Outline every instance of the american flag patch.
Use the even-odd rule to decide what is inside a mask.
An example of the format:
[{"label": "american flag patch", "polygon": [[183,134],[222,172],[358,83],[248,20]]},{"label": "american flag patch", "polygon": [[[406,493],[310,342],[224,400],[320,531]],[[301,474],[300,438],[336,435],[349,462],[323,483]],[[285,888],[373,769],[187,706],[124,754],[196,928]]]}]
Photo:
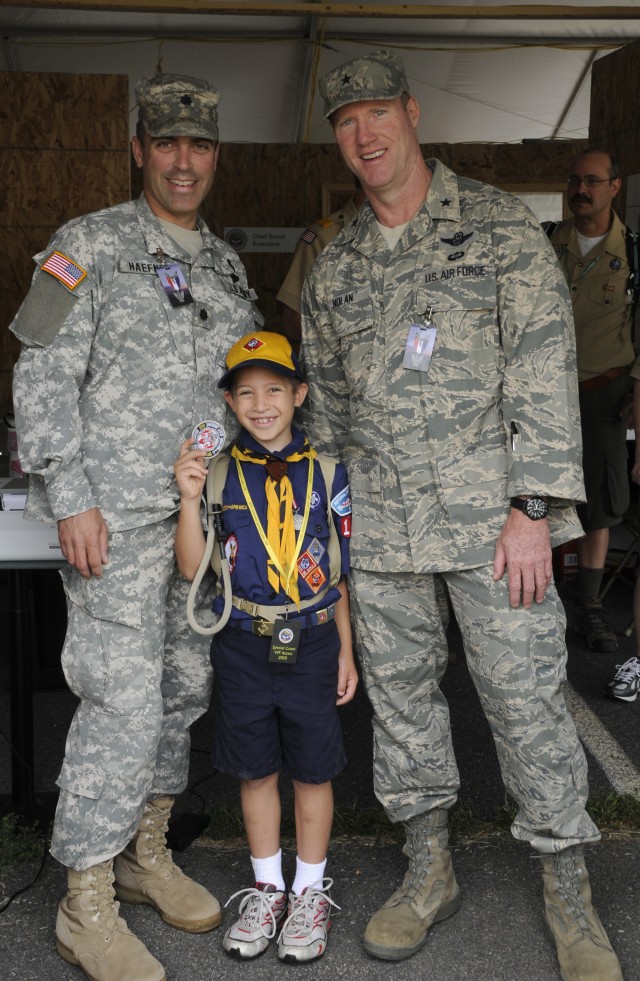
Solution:
[{"label": "american flag patch", "polygon": [[41,269],[47,272],[56,278],[71,290],[75,289],[79,284],[87,275],[87,271],[83,269],[62,253],[55,250],[42,265]]},{"label": "american flag patch", "polygon": [[317,234],[310,229],[306,229],[304,233],[301,235],[300,239],[306,243],[310,244],[314,241],[317,236]]}]

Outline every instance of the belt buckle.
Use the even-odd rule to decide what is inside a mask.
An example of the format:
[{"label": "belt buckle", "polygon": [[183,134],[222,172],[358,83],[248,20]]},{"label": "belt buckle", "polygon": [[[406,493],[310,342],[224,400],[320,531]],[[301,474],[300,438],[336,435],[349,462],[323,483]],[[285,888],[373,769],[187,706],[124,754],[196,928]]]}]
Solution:
[{"label": "belt buckle", "polygon": [[255,635],[264,637],[273,635],[273,623],[267,620],[257,618],[253,620],[252,631]]}]

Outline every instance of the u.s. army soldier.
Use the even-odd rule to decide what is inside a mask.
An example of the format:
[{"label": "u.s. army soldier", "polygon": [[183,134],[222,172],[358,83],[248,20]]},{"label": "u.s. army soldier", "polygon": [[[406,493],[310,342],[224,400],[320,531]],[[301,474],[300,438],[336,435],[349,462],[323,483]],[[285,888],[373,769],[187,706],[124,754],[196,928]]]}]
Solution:
[{"label": "u.s. army soldier", "polygon": [[216,385],[228,346],[260,323],[239,257],[210,232],[197,213],[213,182],[219,150],[216,91],[205,81],[178,75],[161,75],[138,83],[139,120],[131,149],[144,175],[140,199],[73,220],[60,229],[39,256],[32,286],[11,327],[23,346],[15,371],[14,398],[22,464],[31,477],[27,516],[57,521],[62,550],[69,564],[62,572],[68,603],[68,627],[62,660],[68,684],[81,700],[68,735],[51,851],[68,869],[68,893],[59,906],[56,930],[58,953],[99,981],[162,981],[164,968],[127,929],[114,898],[114,882],[120,900],[153,905],[167,923],[190,932],[208,931],[221,922],[219,902],[173,864],[164,839],[174,796],[185,788],[188,774],[189,727],[207,708],[211,680],[207,643],[184,623],[187,583],[174,572],[173,542],[178,496],[172,466],[182,441],[202,419],[225,425],[225,403]]},{"label": "u.s. army soldier", "polygon": [[303,350],[310,380],[313,439],[342,458],[348,467],[353,505],[351,582],[365,683],[374,708],[375,786],[391,820],[406,825],[409,869],[401,887],[370,920],[363,939],[368,953],[397,961],[419,951],[431,926],[456,911],[461,901],[448,850],[447,816],[460,788],[446,703],[438,687],[446,665],[446,642],[434,595],[434,573],[443,574],[462,633],[470,671],[493,732],[505,784],[519,808],[511,830],[540,854],[544,880],[545,928],[558,950],[563,979],[621,979],[618,962],[592,905],[582,846],[600,837],[585,808],[588,789],[585,758],[560,690],[565,676],[564,616],[552,579],[551,546],[581,534],[572,502],[583,499],[575,351],[568,293],[553,254],[534,215],[513,196],[456,175],[436,160],[423,160],[417,136],[419,106],[410,93],[402,61],[382,50],[341,65],[321,79],[320,90],[344,161],[361,180],[368,202],[314,263],[303,293]]}]

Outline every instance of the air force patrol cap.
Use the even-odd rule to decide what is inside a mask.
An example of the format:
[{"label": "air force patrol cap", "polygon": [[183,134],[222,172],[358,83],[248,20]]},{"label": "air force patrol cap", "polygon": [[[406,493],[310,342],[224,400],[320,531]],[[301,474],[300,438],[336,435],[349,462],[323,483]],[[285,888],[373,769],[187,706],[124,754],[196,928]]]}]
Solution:
[{"label": "air force patrol cap", "polygon": [[258,331],[244,336],[232,346],[226,357],[226,371],[218,383],[218,388],[228,388],[233,375],[243,367],[262,366],[284,377],[303,379],[301,367],[288,339],[280,334],[268,331]]},{"label": "air force patrol cap", "polygon": [[136,86],[136,97],[139,110],[139,121],[151,137],[189,136],[206,138],[217,142],[219,138],[217,111],[219,96],[217,91],[205,80],[177,74],[160,74],[150,79],[142,78]]},{"label": "air force patrol cap", "polygon": [[319,84],[320,93],[324,101],[324,118],[328,118],[337,109],[350,103],[374,100],[391,100],[399,97],[404,93],[410,93],[403,61],[396,55],[384,48],[364,56],[345,62],[323,76]]}]

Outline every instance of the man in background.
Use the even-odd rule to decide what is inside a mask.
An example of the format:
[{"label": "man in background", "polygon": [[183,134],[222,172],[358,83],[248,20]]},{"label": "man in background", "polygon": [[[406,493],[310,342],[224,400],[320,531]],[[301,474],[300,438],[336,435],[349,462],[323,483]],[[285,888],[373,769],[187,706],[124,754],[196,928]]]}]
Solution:
[{"label": "man in background", "polygon": [[283,314],[282,321],[283,331],[297,350],[300,344],[301,332],[301,297],[303,285],[307,275],[316,258],[322,251],[353,218],[365,199],[359,179],[354,177],[355,193],[342,208],[319,220],[305,230],[298,241],[292,262],[286,277],[276,297],[283,305]]},{"label": "man in background", "polygon": [[624,410],[629,398],[631,379],[640,378],[640,361],[636,359],[633,342],[633,320],[634,292],[627,252],[627,229],[611,207],[621,188],[618,161],[607,151],[593,148],[578,154],[572,162],[566,198],[573,217],[559,224],[550,236],[570,290],[575,326],[586,502],[577,507],[585,535],[577,541],[579,605],[577,609],[577,624],[591,651],[606,653],[617,651],[617,641],[606,620],[599,598],[609,543],[610,528],[619,524],[630,503],[626,439],[627,423]]}]

